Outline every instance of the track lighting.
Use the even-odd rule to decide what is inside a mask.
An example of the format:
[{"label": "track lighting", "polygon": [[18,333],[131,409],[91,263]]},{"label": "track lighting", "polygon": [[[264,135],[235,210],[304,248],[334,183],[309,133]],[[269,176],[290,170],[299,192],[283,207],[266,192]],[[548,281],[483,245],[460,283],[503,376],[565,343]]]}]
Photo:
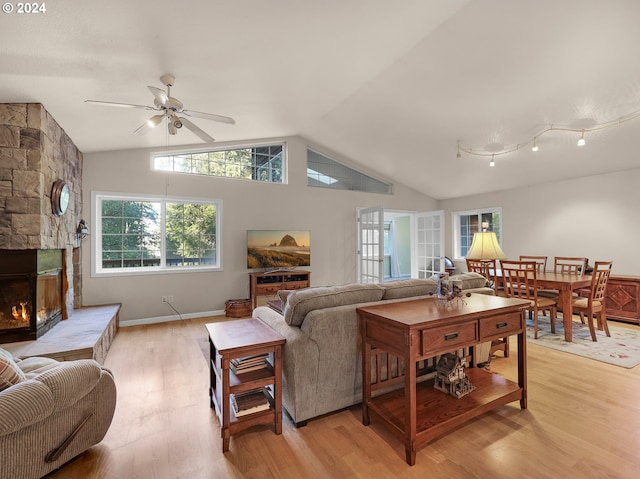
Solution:
[{"label": "track lighting", "polygon": [[155,128],[156,127],[161,123],[164,117],[164,114],[159,114],[151,117],[147,122],[149,127]]},{"label": "track lighting", "polygon": [[471,155],[488,157],[486,156],[491,156],[490,167],[495,165],[494,157],[514,152],[520,149],[525,145],[532,143],[531,151],[536,152],[539,150],[537,143],[537,138],[551,131],[560,131],[582,133],[577,143],[578,147],[586,145],[585,133],[602,130],[615,126],[640,117],[640,110],[636,110],[628,115],[612,120],[596,124],[588,129],[579,129],[569,126],[564,126],[551,124],[540,131],[532,138],[525,142],[503,147],[497,152],[494,148],[493,152],[487,147],[483,153],[482,148],[473,148],[464,146],[459,139],[457,143],[457,152],[456,157],[460,158],[462,152]]}]

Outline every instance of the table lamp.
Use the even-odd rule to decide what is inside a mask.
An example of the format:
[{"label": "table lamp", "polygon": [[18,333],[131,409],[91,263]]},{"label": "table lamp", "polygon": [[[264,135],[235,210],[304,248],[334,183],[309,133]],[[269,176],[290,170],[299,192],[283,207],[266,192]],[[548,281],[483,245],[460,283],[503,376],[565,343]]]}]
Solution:
[{"label": "table lamp", "polygon": [[474,234],[472,244],[466,255],[466,259],[479,260],[483,262],[485,272],[484,276],[489,278],[489,265],[493,260],[506,259],[506,257],[499,244],[495,232],[478,232]]}]

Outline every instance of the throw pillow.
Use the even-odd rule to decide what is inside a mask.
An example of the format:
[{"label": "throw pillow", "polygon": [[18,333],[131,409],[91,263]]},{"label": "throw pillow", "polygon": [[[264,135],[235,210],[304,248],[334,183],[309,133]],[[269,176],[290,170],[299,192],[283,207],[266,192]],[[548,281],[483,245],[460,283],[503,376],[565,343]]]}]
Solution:
[{"label": "throw pillow", "polygon": [[449,277],[450,279],[454,278],[461,281],[461,287],[463,291],[469,289],[481,288],[486,287],[490,287],[491,283],[482,275],[478,273],[472,272],[468,272]]},{"label": "throw pillow", "polygon": [[11,354],[7,351],[0,348],[0,391],[6,389],[27,379],[25,375],[15,362]]}]

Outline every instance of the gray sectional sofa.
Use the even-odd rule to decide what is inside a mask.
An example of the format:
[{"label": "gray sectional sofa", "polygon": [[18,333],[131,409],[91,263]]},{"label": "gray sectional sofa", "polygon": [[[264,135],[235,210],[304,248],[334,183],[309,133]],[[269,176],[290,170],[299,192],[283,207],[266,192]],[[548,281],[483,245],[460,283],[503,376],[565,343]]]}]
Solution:
[{"label": "gray sectional sofa", "polygon": [[[283,406],[296,425],[301,426],[309,419],[359,403],[362,399],[361,345],[357,322],[356,307],[385,302],[403,301],[436,294],[437,284],[434,279],[410,279],[377,284],[350,284],[338,286],[315,287],[293,291],[282,291],[278,293],[283,305],[282,314],[267,306],[260,306],[254,309],[252,316],[262,321],[286,338],[283,350]],[[476,273],[464,273],[454,276],[459,279],[464,293],[495,294],[489,283],[483,276]],[[485,353],[488,359],[488,347]]]}]

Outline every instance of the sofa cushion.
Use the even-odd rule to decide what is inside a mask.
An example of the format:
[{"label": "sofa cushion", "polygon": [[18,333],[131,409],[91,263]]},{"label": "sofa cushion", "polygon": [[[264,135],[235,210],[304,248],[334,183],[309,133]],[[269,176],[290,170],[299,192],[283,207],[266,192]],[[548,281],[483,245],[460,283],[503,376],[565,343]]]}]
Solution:
[{"label": "sofa cushion", "polygon": [[490,281],[482,275],[478,273],[472,272],[463,273],[451,276],[449,279],[455,279],[461,282],[461,287],[463,291],[465,290],[477,288],[490,287],[491,285]]},{"label": "sofa cushion", "polygon": [[25,375],[17,365],[12,356],[8,351],[0,348],[0,391],[4,390],[27,379]]},{"label": "sofa cushion", "polygon": [[355,283],[338,286],[316,287],[306,289],[298,290],[288,295],[286,305],[283,312],[285,322],[290,325],[299,327],[303,322],[306,315],[312,310],[328,308],[338,306],[370,302],[378,301],[382,298],[384,291],[378,284],[363,284]]},{"label": "sofa cushion", "polygon": [[410,279],[387,282],[380,285],[383,288],[384,292],[382,299],[384,300],[391,299],[396,299],[426,295],[431,294],[435,294],[437,289],[437,283],[434,279],[428,278],[430,279]]}]

